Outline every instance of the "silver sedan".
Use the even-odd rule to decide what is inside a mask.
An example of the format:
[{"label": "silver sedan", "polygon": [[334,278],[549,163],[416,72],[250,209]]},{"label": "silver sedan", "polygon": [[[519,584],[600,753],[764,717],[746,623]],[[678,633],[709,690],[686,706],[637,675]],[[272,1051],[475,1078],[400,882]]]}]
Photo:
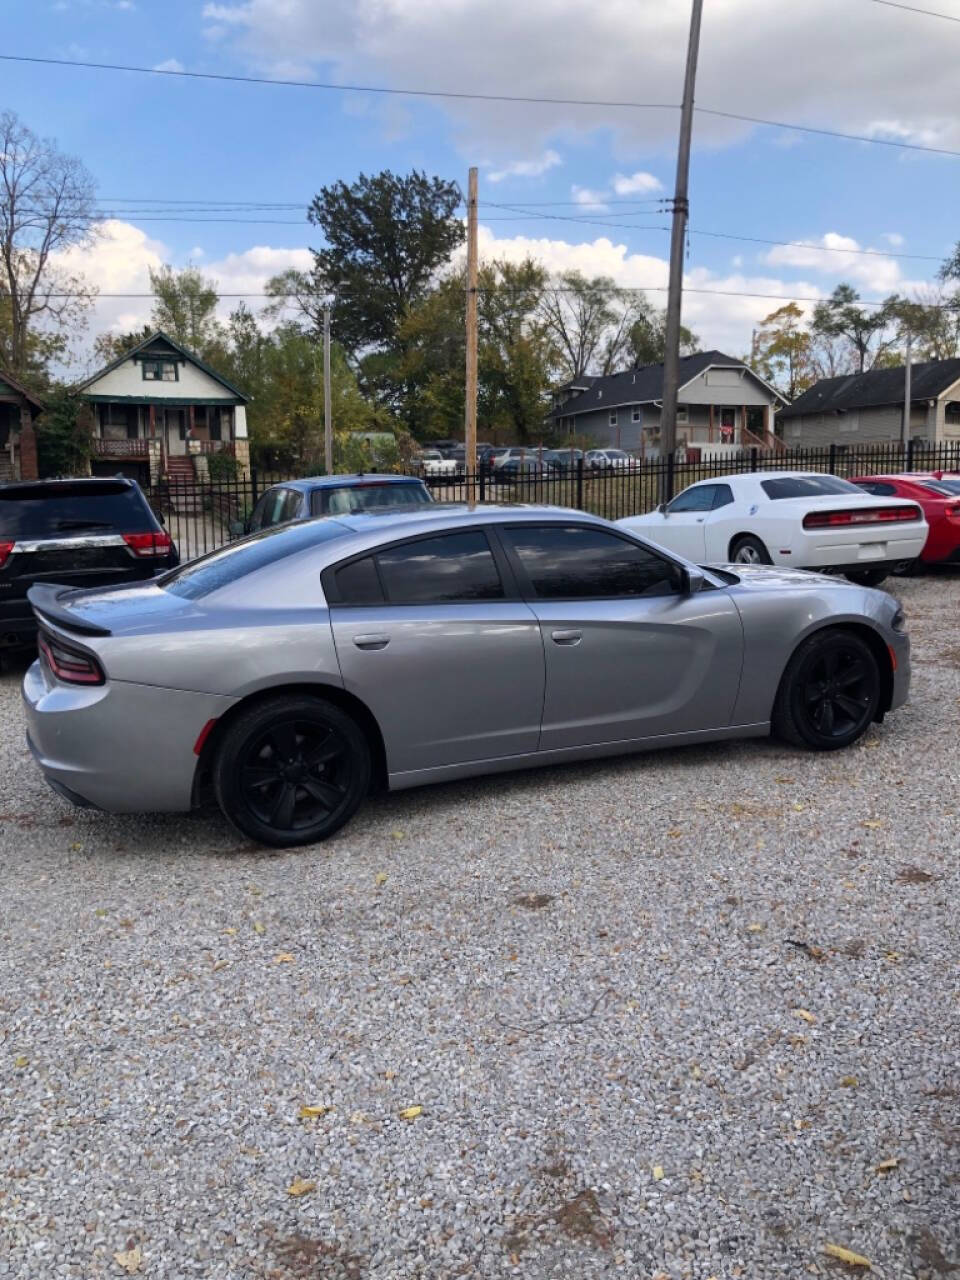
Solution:
[{"label": "silver sedan", "polygon": [[50,786],[74,803],[115,812],[188,809],[212,796],[238,830],[267,845],[288,845],[319,841],[345,824],[374,785],[398,789],[466,776],[676,745],[777,734],[795,745],[824,750],[846,747],[908,698],[909,644],[900,607],[888,594],[813,574],[771,567],[699,568],[599,518],[555,507],[438,507],[314,520],[258,533],[143,585],[81,591],[45,586],[30,590],[40,629],[40,657],[27,671],[23,688],[29,745]]}]

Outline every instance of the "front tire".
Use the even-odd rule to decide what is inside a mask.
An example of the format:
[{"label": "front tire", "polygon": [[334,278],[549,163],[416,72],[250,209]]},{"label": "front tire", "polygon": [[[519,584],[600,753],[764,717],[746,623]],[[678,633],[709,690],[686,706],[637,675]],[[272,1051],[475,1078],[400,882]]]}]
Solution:
[{"label": "front tire", "polygon": [[371,755],[367,739],[355,721],[335,704],[318,697],[289,695],[268,699],[241,713],[228,727],[216,753],[212,774],[216,799],[226,819],[242,833],[263,844],[281,848],[326,840],[353,816],[370,787]]},{"label": "front tire", "polygon": [[816,633],[800,645],[789,662],[782,678],[772,714],[772,728],[778,736],[794,745],[816,750],[836,750],[849,746],[863,735],[876,717],[881,695],[881,678],[877,661],[869,645],[855,633],[839,629]]},{"label": "front tire", "polygon": [[752,535],[742,535],[735,540],[730,549],[731,563],[747,565],[771,565],[773,562],[763,542]]}]

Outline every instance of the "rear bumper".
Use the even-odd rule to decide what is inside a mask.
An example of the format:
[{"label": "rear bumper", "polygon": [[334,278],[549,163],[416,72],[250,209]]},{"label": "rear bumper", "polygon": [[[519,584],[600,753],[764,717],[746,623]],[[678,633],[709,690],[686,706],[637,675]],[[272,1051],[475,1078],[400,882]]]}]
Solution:
[{"label": "rear bumper", "polygon": [[926,524],[919,529],[914,525],[909,529],[886,528],[871,535],[866,534],[839,536],[836,531],[805,532],[789,559],[797,567],[812,568],[830,568],[838,571],[871,569],[915,561],[923,552],[928,533]]},{"label": "rear bumper", "polygon": [[207,720],[219,718],[236,700],[228,697],[115,681],[96,687],[73,687],[56,682],[38,659],[26,672],[22,688],[28,744],[43,774],[52,787],[71,801],[114,812],[183,811],[191,808],[197,759],[192,749]]}]

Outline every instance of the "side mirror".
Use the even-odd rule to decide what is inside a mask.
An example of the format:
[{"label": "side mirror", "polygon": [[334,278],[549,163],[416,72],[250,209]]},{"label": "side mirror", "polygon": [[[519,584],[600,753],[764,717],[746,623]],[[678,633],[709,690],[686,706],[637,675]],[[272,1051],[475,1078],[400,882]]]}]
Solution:
[{"label": "side mirror", "polygon": [[231,538],[236,538],[242,536],[248,531],[246,522],[238,521],[231,521],[228,526],[228,532]]},{"label": "side mirror", "polygon": [[666,503],[662,502],[657,505],[656,510],[655,508],[656,513],[665,515],[667,511]]},{"label": "side mirror", "polygon": [[690,595],[698,593],[703,589],[706,579],[704,573],[698,568],[691,566],[683,569],[683,584],[684,594]]}]

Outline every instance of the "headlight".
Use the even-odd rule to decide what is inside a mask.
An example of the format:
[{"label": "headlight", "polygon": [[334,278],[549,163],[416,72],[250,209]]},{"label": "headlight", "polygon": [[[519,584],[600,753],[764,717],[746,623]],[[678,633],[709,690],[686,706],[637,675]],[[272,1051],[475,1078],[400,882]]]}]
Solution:
[{"label": "headlight", "polygon": [[906,618],[905,613],[902,607],[898,607],[891,622],[891,626],[896,632],[903,633],[906,631]]}]

